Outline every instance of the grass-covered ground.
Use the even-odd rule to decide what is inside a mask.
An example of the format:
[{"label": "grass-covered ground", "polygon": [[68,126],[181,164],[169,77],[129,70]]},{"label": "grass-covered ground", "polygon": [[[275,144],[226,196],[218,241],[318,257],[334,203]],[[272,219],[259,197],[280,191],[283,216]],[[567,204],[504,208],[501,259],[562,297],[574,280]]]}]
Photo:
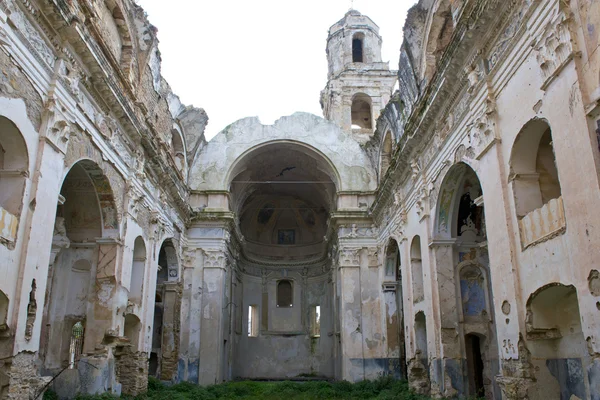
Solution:
[{"label": "grass-covered ground", "polygon": [[[203,387],[187,383],[183,383],[167,387],[158,381],[151,378],[148,393],[136,397],[135,400],[202,400],[225,399],[249,399],[274,400],[278,399],[293,400],[350,399],[372,399],[425,400],[429,398],[409,392],[407,381],[400,381],[390,378],[382,378],[374,381],[366,381],[353,384],[345,381],[337,382],[312,381],[306,382],[262,382],[246,381],[230,382],[211,386]],[[112,395],[105,395],[88,396],[80,395],[77,400],[89,400],[114,399]],[[54,400],[53,394],[47,392],[44,396],[44,400]]]}]

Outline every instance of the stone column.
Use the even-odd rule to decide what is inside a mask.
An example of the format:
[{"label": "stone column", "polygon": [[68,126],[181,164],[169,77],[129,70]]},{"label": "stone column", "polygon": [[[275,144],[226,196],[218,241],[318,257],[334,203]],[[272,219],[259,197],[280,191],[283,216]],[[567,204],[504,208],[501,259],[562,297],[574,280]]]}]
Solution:
[{"label": "stone column", "polygon": [[363,356],[363,345],[361,299],[360,249],[346,247],[339,250],[339,272],[341,291],[341,302],[339,311],[340,319],[342,378],[349,381],[356,381],[364,379]]},{"label": "stone column", "polygon": [[181,379],[187,381],[198,384],[198,378],[200,339],[201,312],[202,280],[201,256],[199,250],[189,248],[184,250],[183,273],[183,288],[181,310],[181,328],[180,361],[182,368],[180,375]]},{"label": "stone column", "polygon": [[223,349],[224,327],[223,314],[226,278],[226,252],[222,249],[204,249],[202,304],[202,312],[200,332],[200,364],[198,381],[202,385],[215,384],[222,381]]},{"label": "stone column", "polygon": [[87,317],[83,353],[93,353],[99,345],[106,342],[105,339],[118,337],[119,333],[115,326],[115,319],[116,319],[114,303],[117,290],[117,270],[122,254],[122,245],[118,240],[106,238],[97,240],[98,248],[98,261],[95,280],[95,292],[92,300],[94,305],[91,314],[89,311]]},{"label": "stone column", "polygon": [[180,323],[181,295],[181,285],[177,282],[164,282],[164,291],[163,306],[164,306],[163,317],[161,355],[161,366],[160,371],[161,379],[170,381],[177,377],[178,358]]}]

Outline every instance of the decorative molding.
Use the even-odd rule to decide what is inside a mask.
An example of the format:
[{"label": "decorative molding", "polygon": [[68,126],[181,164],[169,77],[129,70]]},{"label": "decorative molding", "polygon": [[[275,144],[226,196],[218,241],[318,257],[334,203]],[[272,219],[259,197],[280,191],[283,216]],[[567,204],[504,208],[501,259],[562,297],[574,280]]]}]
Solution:
[{"label": "decorative molding", "polygon": [[540,37],[536,42],[534,46],[536,53],[536,59],[540,67],[544,80],[541,89],[545,90],[554,79],[574,56],[574,48],[568,26],[570,19],[562,10],[552,21],[548,23]]},{"label": "decorative molding", "polygon": [[360,267],[360,248],[343,248],[339,250],[339,267],[343,268],[344,267]]}]

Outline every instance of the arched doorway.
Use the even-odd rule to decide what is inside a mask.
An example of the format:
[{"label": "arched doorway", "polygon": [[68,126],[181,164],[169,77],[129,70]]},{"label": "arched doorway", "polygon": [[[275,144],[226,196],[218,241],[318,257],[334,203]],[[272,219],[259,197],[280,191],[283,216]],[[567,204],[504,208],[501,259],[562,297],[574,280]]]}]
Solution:
[{"label": "arched doorway", "polygon": [[[386,319],[388,350],[388,356],[394,368],[394,375],[398,378],[406,378],[407,374],[404,323],[404,312],[402,286],[402,278],[400,266],[400,256],[398,243],[394,239],[390,239],[386,248],[386,252],[383,289],[384,289],[384,299],[386,306]],[[395,364],[393,360],[397,360],[397,368]]]},{"label": "arched doorway", "polygon": [[162,244],[158,256],[158,268],[157,268],[152,341],[149,365],[149,375],[164,380],[170,380],[174,378],[177,371],[177,364],[178,360],[177,353],[179,346],[179,325],[180,302],[178,298],[177,279],[179,272],[179,265],[176,247],[174,239],[165,239]]},{"label": "arched doorway", "polygon": [[[81,323],[85,335],[83,340],[84,346],[83,353],[93,350],[98,343],[88,335],[88,322],[94,318],[93,311],[95,300],[96,269],[98,265],[99,251],[98,239],[102,238],[106,227],[116,230],[116,211],[109,197],[104,197],[104,214],[96,184],[101,181],[107,183],[99,167],[91,161],[84,160],[73,165],[66,176],[61,189],[55,222],[52,251],[55,255],[55,261],[49,268],[49,274],[42,338],[47,338],[43,346],[44,367],[50,371],[57,371],[69,364],[69,350],[72,330],[76,323]],[[104,190],[110,190],[109,184]]]},{"label": "arched doorway", "polygon": [[[223,352],[224,365],[232,361],[231,371],[234,377],[251,378],[285,378],[306,374],[328,377],[334,377],[333,358],[335,336],[321,333],[333,331],[333,283],[330,278],[331,259],[327,257],[331,241],[326,240],[333,232],[328,227],[330,212],[334,209],[337,177],[328,160],[312,148],[300,143],[279,142],[268,144],[250,151],[235,163],[230,175],[231,208],[235,215],[235,221],[243,239],[239,258],[231,262],[237,263],[241,281],[237,285],[241,298],[237,298],[234,290],[232,303],[243,310],[240,334],[233,330],[231,336],[226,336]],[[294,350],[274,352],[274,348]]]},{"label": "arched doorway", "polygon": [[[445,368],[458,376],[463,375],[462,381],[453,380],[452,386],[462,394],[492,398],[500,398],[500,392],[494,378],[499,369],[497,344],[493,313],[492,290],[490,277],[483,193],[479,180],[474,170],[464,163],[458,163],[448,171],[441,187],[438,203],[434,246],[437,276],[448,276],[452,279],[437,279],[442,327],[447,333],[454,330],[456,335],[447,334],[442,336],[442,346]],[[451,387],[443,389],[451,392]]]}]

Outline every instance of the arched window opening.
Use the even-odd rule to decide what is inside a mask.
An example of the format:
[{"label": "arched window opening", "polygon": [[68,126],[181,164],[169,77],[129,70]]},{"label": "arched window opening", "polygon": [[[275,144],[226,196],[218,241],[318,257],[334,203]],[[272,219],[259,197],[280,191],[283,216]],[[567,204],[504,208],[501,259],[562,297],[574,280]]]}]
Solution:
[{"label": "arched window opening", "polygon": [[159,290],[158,286],[168,281],[171,273],[176,276],[177,261],[176,257],[175,250],[170,240],[166,240],[163,244],[159,253],[158,261],[157,282],[157,291]]},{"label": "arched window opening", "polygon": [[372,113],[371,106],[372,102],[370,96],[363,94],[357,94],[354,98],[352,103],[351,110],[351,114],[352,128],[361,130],[364,129],[368,130],[372,130]]},{"label": "arched window opening", "polygon": [[385,273],[386,280],[396,280],[397,275],[399,274],[400,262],[398,246],[396,240],[391,240],[386,252],[386,256]]},{"label": "arched window opening", "polygon": [[354,63],[363,63],[364,61],[364,56],[363,52],[364,48],[363,45],[364,39],[364,35],[360,34],[355,34],[352,40],[352,58]]},{"label": "arched window opening", "polygon": [[421,255],[421,242],[419,236],[415,236],[412,242],[410,251],[411,257],[411,265],[413,289],[413,302],[416,303],[420,302],[424,300],[424,288],[423,271]]},{"label": "arched window opening", "polygon": [[465,166],[466,171],[463,178],[462,183],[458,188],[456,194],[458,203],[457,218],[455,222],[456,229],[455,236],[460,237],[462,242],[479,242],[484,241],[486,236],[482,189],[478,178],[474,171],[469,167]]},{"label": "arched window opening", "polygon": [[424,365],[427,365],[428,353],[427,336],[426,319],[425,314],[421,311],[416,314],[415,319],[415,323],[414,327],[415,331],[415,339],[417,358],[420,358]]},{"label": "arched window opening", "polygon": [[69,351],[69,369],[74,369],[76,364],[79,359],[82,352],[83,345],[84,339],[84,327],[81,321],[77,321],[72,328],[71,333]]},{"label": "arched window opening", "polygon": [[28,167],[28,155],[26,145],[22,135],[16,126],[8,119],[4,117],[0,117],[0,213],[4,214],[3,210],[15,217],[15,220],[10,222],[16,226],[16,218],[20,215]]},{"label": "arched window opening", "polygon": [[174,157],[175,163],[179,171],[183,172],[185,168],[185,151],[182,137],[180,132],[176,129],[172,129],[171,134],[171,149],[173,157]]},{"label": "arched window opening", "polygon": [[393,145],[392,134],[389,129],[386,133],[381,149],[380,173],[380,179],[383,179],[388,169],[391,162]]},{"label": "arched window opening", "polygon": [[556,235],[564,231],[566,225],[560,185],[553,146],[551,129],[545,121],[540,119],[533,119],[525,125],[515,140],[510,161],[512,187],[516,214],[518,219],[521,236],[521,243],[524,248]]},{"label": "arched window opening", "polygon": [[561,196],[561,191],[552,141],[552,133],[548,124],[543,120],[535,119],[525,125],[516,139],[511,157],[511,177],[513,181],[513,188],[517,213],[520,218],[528,213]]},{"label": "arched window opening", "polygon": [[136,315],[132,314],[127,314],[124,319],[124,336],[128,338],[131,344],[133,352],[137,351],[137,350],[141,328],[141,323],[139,319]]},{"label": "arched window opening", "polygon": [[146,254],[146,247],[143,239],[141,236],[136,238],[134,244],[132,268],[131,273],[130,290],[129,301],[140,306],[142,302],[143,285],[145,272]]},{"label": "arched window opening", "polygon": [[292,282],[288,280],[282,280],[277,283],[277,306],[282,308],[287,307],[293,307],[293,289]]}]

